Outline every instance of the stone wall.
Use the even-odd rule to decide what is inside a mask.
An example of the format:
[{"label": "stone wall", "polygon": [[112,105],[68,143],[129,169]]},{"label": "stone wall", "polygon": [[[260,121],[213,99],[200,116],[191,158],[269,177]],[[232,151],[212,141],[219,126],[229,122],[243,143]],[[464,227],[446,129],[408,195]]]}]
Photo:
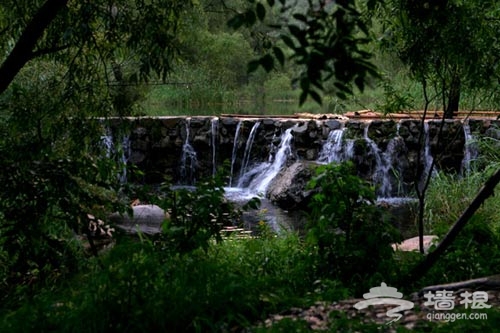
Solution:
[{"label": "stone wall", "polygon": [[[342,118],[314,119],[206,117],[157,117],[153,118],[132,118],[107,120],[107,127],[111,129],[116,142],[121,142],[118,137],[129,136],[130,150],[126,150],[126,159],[143,171],[143,176],[133,181],[148,183],[159,183],[168,178],[175,184],[194,184],[197,180],[210,175],[225,164],[228,172],[232,169],[233,180],[238,178],[247,160],[247,171],[257,163],[268,161],[277,150],[285,130],[292,127],[291,155],[287,161],[288,166],[297,160],[316,161],[328,140],[330,131],[343,129],[342,144],[337,153],[343,159],[351,159],[355,164],[360,176],[376,182],[388,181],[389,194],[394,195],[408,191],[418,172],[423,173],[433,157],[438,169],[459,173],[464,159],[466,138],[462,121],[456,120],[439,121],[435,120],[426,121],[423,132],[419,120],[374,120],[368,121]],[[496,126],[500,123],[492,120],[469,120],[469,127],[474,135],[497,135]],[[250,148],[249,138],[253,128],[254,139]],[[443,134],[440,140],[438,134],[441,126]],[[426,144],[420,149],[419,140]]]}]

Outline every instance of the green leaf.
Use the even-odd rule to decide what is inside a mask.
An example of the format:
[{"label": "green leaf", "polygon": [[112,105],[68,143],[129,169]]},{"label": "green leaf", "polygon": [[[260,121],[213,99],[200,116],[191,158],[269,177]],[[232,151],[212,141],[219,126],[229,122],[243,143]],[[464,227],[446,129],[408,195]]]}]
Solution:
[{"label": "green leaf", "polygon": [[315,91],[310,89],[309,94],[313,99],[314,100],[320,105],[322,105],[322,99],[320,95]]},{"label": "green leaf", "polygon": [[361,92],[363,92],[364,88],[364,78],[361,76],[357,76],[354,81],[356,85]]},{"label": "green leaf", "polygon": [[256,10],[257,16],[260,21],[263,21],[265,17],[266,13],[266,10],[263,4],[261,3],[257,3],[256,8]]},{"label": "green leaf", "polygon": [[243,14],[239,14],[235,16],[228,20],[227,24],[228,26],[229,27],[235,30],[239,29],[239,28],[245,24],[245,20],[246,16]]},{"label": "green leaf", "polygon": [[252,73],[256,71],[260,65],[260,60],[253,60],[249,62],[247,66],[247,71],[248,73]]},{"label": "green leaf", "polygon": [[307,98],[307,91],[302,91],[299,98],[299,106],[302,106],[306,100]]},{"label": "green leaf", "polygon": [[265,54],[260,60],[260,63],[266,71],[266,72],[270,72],[274,67],[274,61],[273,57],[269,54]]},{"label": "green leaf", "polygon": [[304,31],[297,26],[293,25],[289,25],[288,28],[290,32],[299,42],[302,46],[306,46],[308,45],[307,41],[305,37],[305,31]]},{"label": "green leaf", "polygon": [[270,7],[274,6],[275,2],[274,0],[267,0],[267,2]]},{"label": "green leaf", "polygon": [[282,48],[277,47],[273,47],[273,51],[276,58],[282,67],[283,65],[284,67],[285,57],[281,49]]},{"label": "green leaf", "polygon": [[255,24],[256,20],[256,16],[254,12],[250,10],[249,10],[244,14],[245,16],[245,23],[247,26],[251,26]]},{"label": "green leaf", "polygon": [[285,35],[281,37],[282,41],[290,48],[293,49],[297,48],[295,46],[295,44],[292,39],[288,36]]},{"label": "green leaf", "polygon": [[297,20],[304,22],[308,22],[307,17],[305,15],[298,13],[297,13],[293,15],[293,19],[294,18]]}]

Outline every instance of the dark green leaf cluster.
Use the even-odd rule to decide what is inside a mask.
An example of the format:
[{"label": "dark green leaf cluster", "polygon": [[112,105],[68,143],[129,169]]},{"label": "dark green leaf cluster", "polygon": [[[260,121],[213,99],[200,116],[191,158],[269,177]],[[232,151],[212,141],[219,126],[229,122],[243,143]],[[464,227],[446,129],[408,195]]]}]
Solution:
[{"label": "dark green leaf cluster", "polygon": [[[112,64],[122,66],[134,64],[133,69],[126,73],[129,81],[147,80],[153,73],[164,77],[171,69],[171,62],[178,49],[179,43],[176,36],[179,14],[191,6],[191,1],[158,1],[128,0],[119,2],[98,1],[70,2],[60,7],[55,18],[49,25],[33,50],[26,50],[28,59],[49,56],[69,65],[70,72],[73,66],[78,67],[85,64],[87,70],[98,70],[103,81],[119,81],[125,79],[115,72]],[[34,6],[30,1],[9,1],[3,3],[0,18],[0,44],[4,46],[16,41],[42,6]],[[115,73],[115,79],[110,78]]]},{"label": "dark green leaf cluster", "polygon": [[[370,60],[372,54],[362,49],[362,45],[368,43],[368,28],[356,6],[354,1],[341,1],[326,3],[309,0],[306,13],[294,12],[287,1],[280,1],[280,10],[282,17],[291,12],[291,19],[281,23],[271,23],[270,27],[280,31],[280,40],[286,47],[275,45],[269,47],[269,51],[259,59],[249,63],[249,72],[255,71],[260,65],[268,72],[275,68],[275,60],[283,66],[286,58],[285,54],[291,52],[290,59],[303,70],[294,78],[293,84],[301,87],[300,106],[310,97],[320,104],[322,101],[321,94],[330,90],[324,83],[331,82],[332,90],[336,96],[343,99],[353,92],[353,84],[362,92],[369,77],[378,77],[378,73]],[[266,8],[262,3],[258,2],[244,12],[235,16],[229,21],[229,25],[236,29],[244,25],[251,26],[258,20],[263,22],[266,17]],[[268,6],[273,7],[275,1],[269,1]],[[372,1],[369,6],[375,6]]]},{"label": "dark green leaf cluster", "polygon": [[53,284],[61,278],[78,270],[79,262],[83,255],[81,243],[77,239],[77,235],[90,235],[87,213],[105,220],[108,212],[125,210],[125,203],[118,197],[118,167],[112,159],[98,158],[87,149],[81,137],[77,137],[82,147],[78,149],[68,143],[74,139],[67,130],[71,128],[91,129],[93,125],[83,126],[75,120],[72,126],[57,129],[63,137],[62,141],[42,141],[35,131],[18,132],[21,125],[11,121],[6,126],[13,125],[11,129],[2,133],[7,135],[0,140],[1,167],[3,171],[0,176],[0,212],[0,252],[8,254],[4,261],[0,255],[1,264],[8,268],[8,275],[0,277],[1,282],[0,289],[2,295],[8,296],[15,292],[21,297],[32,288],[36,289],[48,282]]},{"label": "dark green leaf cluster", "polygon": [[239,214],[232,204],[224,198],[224,183],[222,175],[218,174],[198,183],[195,189],[181,188],[171,189],[170,184],[164,184],[163,188],[165,193],[158,200],[157,204],[169,213],[163,225],[163,231],[158,242],[158,246],[177,253],[186,253],[200,248],[207,250],[213,239],[217,242],[223,241],[221,231],[224,226],[233,226],[237,219]]},{"label": "dark green leaf cluster", "polygon": [[348,162],[340,164],[332,164],[319,167],[316,176],[309,182],[308,187],[317,191],[310,203],[311,212],[309,217],[308,230],[308,240],[317,246],[319,254],[318,268],[321,273],[337,279],[347,284],[363,288],[368,280],[380,274],[388,281],[393,277],[390,268],[394,263],[392,257],[393,251],[390,244],[398,240],[399,233],[389,222],[381,208],[375,205],[375,191],[367,182],[356,176],[352,162]]},{"label": "dark green leaf cluster", "polygon": [[500,27],[499,14],[500,8],[497,1],[485,1],[481,0],[465,1],[459,0],[437,1],[396,0],[387,2],[383,14],[384,28],[383,45],[391,51],[396,53],[404,63],[408,65],[413,76],[421,82],[428,81],[433,87],[438,98],[442,100],[444,110],[450,105],[457,111],[461,91],[488,89],[493,89],[497,85],[499,76],[498,65],[498,56],[500,49],[500,42],[498,38],[498,31]]}]

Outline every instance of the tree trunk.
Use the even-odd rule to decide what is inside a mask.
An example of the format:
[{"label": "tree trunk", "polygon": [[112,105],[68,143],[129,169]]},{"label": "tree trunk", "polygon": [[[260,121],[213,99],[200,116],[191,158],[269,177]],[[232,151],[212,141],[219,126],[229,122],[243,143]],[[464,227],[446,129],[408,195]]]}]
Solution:
[{"label": "tree trunk", "polygon": [[39,9],[25,28],[16,44],[11,52],[3,63],[0,68],[0,95],[4,92],[19,72],[33,57],[33,51],[38,41],[42,36],[49,25],[55,18],[60,10],[67,6],[68,0],[47,0]]},{"label": "tree trunk", "polygon": [[460,97],[461,84],[459,76],[455,74],[450,84],[450,88],[448,98],[448,103],[445,112],[445,118],[448,119],[452,119],[454,116],[454,112],[458,111],[459,107]]}]

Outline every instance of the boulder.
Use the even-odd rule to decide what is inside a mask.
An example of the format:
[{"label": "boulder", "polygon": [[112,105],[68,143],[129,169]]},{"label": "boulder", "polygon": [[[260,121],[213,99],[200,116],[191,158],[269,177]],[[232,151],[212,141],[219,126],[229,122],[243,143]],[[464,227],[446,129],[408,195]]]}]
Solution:
[{"label": "boulder", "polygon": [[[403,242],[396,244],[392,244],[392,246],[395,251],[399,250],[400,251],[419,251],[419,237],[417,236],[412,238],[404,240]],[[435,235],[424,235],[423,237],[424,249],[424,253],[427,253],[431,246],[438,243],[438,237]]]},{"label": "boulder", "polygon": [[151,235],[161,233],[161,226],[167,216],[166,212],[158,206],[154,205],[137,205],[133,207],[133,215],[131,216],[127,214],[122,215],[117,213],[115,213],[110,216],[110,220],[119,228],[130,234],[136,234],[139,232]]},{"label": "boulder", "polygon": [[267,196],[270,200],[273,203],[285,210],[297,210],[306,208],[307,205],[312,193],[306,190],[306,185],[311,178],[313,173],[313,169],[316,164],[310,162],[298,161],[288,167],[281,170],[276,177],[270,184],[268,189]]}]

